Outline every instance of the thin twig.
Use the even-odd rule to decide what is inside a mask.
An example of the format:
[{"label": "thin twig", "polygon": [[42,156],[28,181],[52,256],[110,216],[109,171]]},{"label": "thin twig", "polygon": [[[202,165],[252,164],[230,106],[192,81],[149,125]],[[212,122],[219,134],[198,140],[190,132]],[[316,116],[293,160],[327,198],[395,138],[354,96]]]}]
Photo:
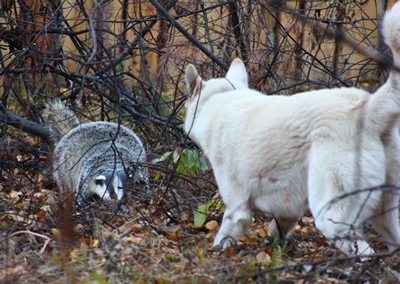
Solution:
[{"label": "thin twig", "polygon": [[186,30],[183,26],[179,24],[171,14],[156,0],[149,0],[157,10],[160,14],[170,21],[186,38],[196,46],[205,54],[216,63],[220,66],[226,71],[230,68],[208,49],[199,41]]},{"label": "thin twig", "polygon": [[16,235],[26,233],[26,234],[30,234],[35,236],[40,237],[45,239],[45,242],[42,248],[39,252],[39,255],[43,253],[46,248],[48,244],[51,240],[51,238],[47,236],[30,231],[24,230],[22,231],[18,231],[13,233],[8,236],[11,237],[12,237]]}]

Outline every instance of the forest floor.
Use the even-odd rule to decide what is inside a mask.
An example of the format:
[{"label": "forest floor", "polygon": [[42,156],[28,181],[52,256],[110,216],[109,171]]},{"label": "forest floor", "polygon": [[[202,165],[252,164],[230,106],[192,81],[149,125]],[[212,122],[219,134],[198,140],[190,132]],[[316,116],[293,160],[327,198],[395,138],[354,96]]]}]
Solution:
[{"label": "forest floor", "polygon": [[[149,171],[153,179],[148,190],[138,188],[130,191],[126,198],[120,203],[95,202],[88,207],[60,206],[59,195],[54,183],[46,174],[47,159],[41,142],[24,135],[23,139],[8,144],[7,153],[3,158],[4,170],[2,174],[0,188],[0,248],[3,252],[0,257],[0,283],[94,283],[312,283],[400,283],[400,264],[396,257],[385,254],[385,247],[375,232],[368,227],[364,228],[366,238],[379,254],[364,262],[355,257],[348,257],[335,250],[331,245],[314,227],[313,217],[308,213],[301,219],[291,238],[285,241],[275,242],[266,235],[272,217],[258,212],[254,213],[253,224],[244,237],[233,247],[223,252],[216,251],[212,244],[222,218],[223,208],[208,208],[206,218],[201,226],[194,226],[194,213],[201,205],[208,204],[211,199],[219,200],[213,181],[197,195],[189,192],[199,190],[176,176],[154,169]],[[199,178],[213,179],[209,169],[190,181],[198,184]]]}]

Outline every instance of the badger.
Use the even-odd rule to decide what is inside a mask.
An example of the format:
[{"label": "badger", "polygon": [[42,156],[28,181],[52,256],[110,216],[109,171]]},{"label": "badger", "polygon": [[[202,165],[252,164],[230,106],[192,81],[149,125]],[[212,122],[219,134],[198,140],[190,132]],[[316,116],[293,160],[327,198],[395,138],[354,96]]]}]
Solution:
[{"label": "badger", "polygon": [[56,99],[47,103],[43,118],[46,126],[49,130],[52,149],[51,166],[53,176],[61,193],[74,193],[77,197],[78,205],[84,205],[93,200],[99,198],[107,200],[121,200],[124,195],[127,185],[127,179],[132,177],[134,182],[147,184],[148,178],[146,169],[141,164],[146,160],[146,153],[142,143],[138,136],[128,128],[116,123],[100,121],[81,124],[74,112],[70,109],[60,100]]}]

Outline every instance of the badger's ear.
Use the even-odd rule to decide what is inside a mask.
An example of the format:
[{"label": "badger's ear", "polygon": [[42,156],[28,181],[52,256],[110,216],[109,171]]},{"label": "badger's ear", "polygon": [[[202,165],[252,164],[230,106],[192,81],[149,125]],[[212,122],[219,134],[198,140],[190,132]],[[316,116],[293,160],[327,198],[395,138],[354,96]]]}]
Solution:
[{"label": "badger's ear", "polygon": [[232,62],[232,63],[226,75],[226,78],[234,85],[236,89],[247,88],[248,86],[248,77],[246,69],[244,64],[241,59],[237,58]]},{"label": "badger's ear", "polygon": [[196,87],[200,87],[196,85],[200,85],[201,81],[201,77],[199,76],[197,71],[194,65],[190,64],[189,64],[186,69],[185,74],[185,81],[187,90],[190,96],[191,95],[195,93],[195,91]]}]

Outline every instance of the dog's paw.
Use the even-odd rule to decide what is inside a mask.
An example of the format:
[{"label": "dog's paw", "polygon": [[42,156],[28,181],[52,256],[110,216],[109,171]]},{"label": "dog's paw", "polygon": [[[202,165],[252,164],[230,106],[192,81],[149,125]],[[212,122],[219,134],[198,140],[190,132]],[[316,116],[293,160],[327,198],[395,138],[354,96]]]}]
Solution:
[{"label": "dog's paw", "polygon": [[230,236],[224,237],[221,239],[217,236],[214,242],[214,250],[220,251],[224,251],[229,247],[233,246],[236,244],[236,240]]}]

